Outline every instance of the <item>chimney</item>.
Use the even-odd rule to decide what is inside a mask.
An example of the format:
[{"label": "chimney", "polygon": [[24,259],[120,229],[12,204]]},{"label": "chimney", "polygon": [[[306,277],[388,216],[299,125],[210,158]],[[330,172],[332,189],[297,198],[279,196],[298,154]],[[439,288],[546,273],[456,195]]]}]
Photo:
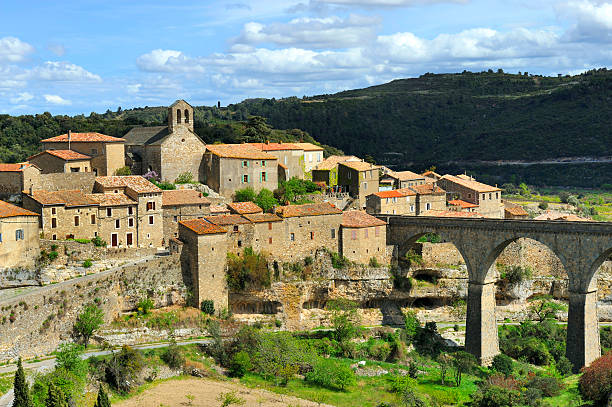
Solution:
[{"label": "chimney", "polygon": [[70,148],[71,140],[71,130],[69,129],[67,134],[68,144],[68,150],[72,149]]}]

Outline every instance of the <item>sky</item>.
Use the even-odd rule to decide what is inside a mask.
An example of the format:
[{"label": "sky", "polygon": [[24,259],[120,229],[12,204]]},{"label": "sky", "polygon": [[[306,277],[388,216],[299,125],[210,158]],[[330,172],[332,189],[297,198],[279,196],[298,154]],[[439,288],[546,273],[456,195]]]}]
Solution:
[{"label": "sky", "polygon": [[252,0],[184,0],[162,1],[140,0],[39,0],[15,1],[1,0],[0,5],[0,113],[15,115],[48,112],[55,114],[77,114],[149,106],[167,106],[180,97],[195,105],[231,104],[247,98],[316,95],[369,86],[400,78],[417,77],[425,72],[442,73],[492,69],[545,75],[572,74],[612,65],[612,1],[590,0]]}]

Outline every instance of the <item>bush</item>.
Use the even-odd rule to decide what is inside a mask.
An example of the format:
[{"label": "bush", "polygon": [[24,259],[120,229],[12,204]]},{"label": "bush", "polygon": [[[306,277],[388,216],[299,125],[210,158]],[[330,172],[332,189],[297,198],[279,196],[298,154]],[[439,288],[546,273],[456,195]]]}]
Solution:
[{"label": "bush", "polygon": [[212,300],[203,300],[201,303],[201,311],[208,315],[214,315],[215,311],[214,306],[214,301]]},{"label": "bush", "polygon": [[148,315],[153,307],[154,309],[154,304],[153,300],[147,297],[148,298],[144,298],[140,299],[136,305],[137,311],[139,315]]},{"label": "bush", "polygon": [[84,348],[80,345],[72,343],[64,343],[59,346],[56,353],[55,365],[56,369],[63,369],[76,375],[84,380],[87,376],[88,366],[86,361],[82,359]]},{"label": "bush", "polygon": [[58,252],[56,251],[51,251],[48,255],[49,260],[55,260],[58,256]]},{"label": "bush", "polygon": [[548,209],[548,203],[546,202],[541,202],[538,204],[538,208],[542,210],[544,210]]},{"label": "bush", "polygon": [[120,352],[114,352],[109,359],[104,363],[104,369],[106,381],[118,391],[122,393],[128,393],[137,383],[137,379],[140,372],[144,366],[144,361],[141,352],[128,346],[123,346]]},{"label": "bush", "polygon": [[87,260],[83,261],[82,266],[85,268],[90,268],[93,264],[92,260],[90,259],[85,259]]},{"label": "bush", "polygon": [[612,349],[612,326],[606,326],[601,328],[600,333],[600,340],[601,346],[604,351]]},{"label": "bush", "polygon": [[421,326],[418,318],[416,312],[412,310],[408,310],[404,315],[405,327],[404,331],[408,340],[411,342],[415,338],[417,333]]},{"label": "bush", "polygon": [[557,362],[556,363],[556,369],[559,374],[564,377],[570,375],[572,372],[573,365],[572,364],[566,356],[561,356]]},{"label": "bush", "polygon": [[120,168],[119,167],[116,171],[115,169],[114,175],[119,176],[126,176],[133,175],[129,166],[125,166]]},{"label": "bush", "polygon": [[256,195],[254,189],[251,187],[247,187],[242,189],[236,190],[234,196],[234,200],[237,202],[246,202],[251,201],[251,202],[255,201]]},{"label": "bush", "polygon": [[376,257],[371,257],[369,261],[369,266],[375,268],[381,267],[381,266]]},{"label": "bush", "polygon": [[97,247],[102,247],[107,245],[108,244],[99,237],[101,236],[96,236],[90,241]]},{"label": "bush", "polygon": [[582,369],[582,375],[579,380],[579,390],[582,396],[586,399],[602,405],[606,403],[610,393],[612,393],[612,352],[609,352],[592,362],[590,366]]},{"label": "bush", "polygon": [[512,266],[502,266],[500,272],[500,278],[505,282],[510,285],[515,285],[523,282],[532,278],[534,273],[530,267],[523,267],[514,265]]},{"label": "bush", "polygon": [[233,357],[231,361],[229,370],[230,376],[235,377],[243,377],[246,373],[252,369],[251,359],[247,351],[238,351]]},{"label": "bush", "polygon": [[338,269],[342,269],[346,267],[350,264],[350,261],[345,257],[335,252],[331,252],[331,260],[333,268]]},{"label": "bush", "polygon": [[568,200],[570,196],[570,193],[566,191],[561,191],[558,195],[561,202],[564,203],[568,203]]},{"label": "bush", "polygon": [[153,180],[150,181],[159,188],[163,190],[175,190],[176,188],[176,186],[172,183],[164,181],[165,182],[157,182]]},{"label": "bush", "polygon": [[495,386],[486,386],[485,388],[481,388],[480,391],[473,393],[471,407],[511,407],[520,405],[522,401],[522,398],[519,392]]},{"label": "bush", "polygon": [[86,306],[82,313],[78,315],[77,319],[73,327],[73,331],[75,336],[81,339],[84,345],[87,346],[91,337],[95,331],[97,331],[104,322],[103,313],[101,309],[94,305],[91,304]]},{"label": "bush", "polygon": [[185,364],[185,358],[181,350],[178,346],[175,339],[173,337],[161,356],[161,359],[171,368],[176,370],[183,367]]},{"label": "bush", "polygon": [[312,371],[307,373],[305,377],[306,381],[317,385],[331,389],[344,390],[348,387],[356,383],[354,372],[349,367],[342,363],[332,360],[332,359],[320,358],[315,363]]},{"label": "bush", "polygon": [[390,343],[384,341],[371,339],[367,343],[367,352],[370,358],[381,361],[386,361],[389,357],[392,351]]},{"label": "bush", "polygon": [[257,253],[251,248],[247,246],[241,256],[237,256],[231,253],[227,255],[227,281],[231,290],[242,291],[246,289],[258,289],[271,287],[271,277],[268,268],[268,262],[266,257],[262,253]]},{"label": "bush", "polygon": [[274,194],[270,190],[263,188],[258,193],[254,200],[255,204],[262,208],[264,212],[271,212],[274,207],[278,205],[278,201],[275,199]]},{"label": "bush", "polygon": [[74,241],[81,244],[87,244],[91,242],[91,240],[89,239],[73,239],[73,241]]},{"label": "bush", "polygon": [[437,326],[435,322],[427,322],[424,327],[419,327],[414,338],[413,343],[418,352],[423,355],[434,357],[438,356],[443,347],[443,341],[437,330]]},{"label": "bush", "polygon": [[511,375],[513,371],[513,359],[508,356],[503,354],[499,354],[494,357],[492,364],[492,368],[496,371],[505,375],[506,377]]},{"label": "bush", "polygon": [[529,380],[525,387],[539,389],[545,397],[554,397],[560,394],[560,393],[563,388],[563,384],[558,379],[554,377],[542,376],[535,376]]},{"label": "bush", "polygon": [[192,183],[194,182],[193,175],[191,172],[187,171],[178,175],[178,176],[175,181],[176,184],[183,184]]}]

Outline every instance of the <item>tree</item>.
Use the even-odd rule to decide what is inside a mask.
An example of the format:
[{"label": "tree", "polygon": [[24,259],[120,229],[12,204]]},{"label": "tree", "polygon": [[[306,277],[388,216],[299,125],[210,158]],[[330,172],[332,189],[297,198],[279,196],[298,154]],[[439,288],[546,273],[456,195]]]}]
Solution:
[{"label": "tree", "polygon": [[100,308],[93,304],[88,304],[85,308],[82,313],[78,316],[73,328],[74,334],[82,340],[82,341],[86,348],[90,339],[94,332],[98,330],[104,321],[104,317],[103,312]]},{"label": "tree", "polygon": [[492,368],[498,372],[503,374],[507,377],[511,375],[513,371],[513,359],[508,356],[504,354],[499,354],[494,357],[492,364]]},{"label": "tree", "polygon": [[234,200],[237,202],[247,202],[251,201],[251,202],[255,200],[256,196],[254,189],[251,187],[247,187],[242,189],[236,190],[234,196]]},{"label": "tree", "polygon": [[28,384],[27,385],[24,369],[23,371],[22,361],[20,357],[18,360],[17,370],[14,379],[14,399],[12,407],[34,407],[30,396]]},{"label": "tree", "polygon": [[462,374],[470,372],[474,365],[476,365],[476,358],[471,354],[464,351],[459,351],[454,354],[453,365],[455,369],[455,383],[458,388],[461,384]]},{"label": "tree", "polygon": [[258,206],[262,208],[264,212],[270,212],[274,207],[278,205],[278,201],[274,197],[273,192],[267,189],[263,188],[257,195],[254,201]]},{"label": "tree", "polygon": [[593,361],[590,366],[582,369],[583,373],[579,380],[579,390],[581,394],[585,399],[593,401],[601,405],[605,405],[612,392],[612,351]]},{"label": "tree", "polygon": [[519,192],[521,196],[526,197],[530,197],[531,195],[531,193],[528,186],[524,183],[520,183],[522,184],[519,184]]},{"label": "tree", "polygon": [[100,384],[96,402],[93,407],[111,407],[111,404],[107,395],[101,383]]},{"label": "tree", "polygon": [[126,176],[133,175],[129,166],[125,166],[120,168],[116,169],[114,175],[119,176]]},{"label": "tree", "polygon": [[49,385],[48,390],[47,397],[45,401],[45,407],[68,407],[65,396],[60,388],[58,388],[52,381]]},{"label": "tree", "polygon": [[87,375],[88,365],[87,367],[87,362],[82,359],[83,351],[82,345],[71,343],[64,343],[59,346],[56,355],[56,369],[64,369],[84,379]]},{"label": "tree", "polygon": [[445,376],[448,369],[452,364],[453,358],[450,354],[446,353],[441,353],[438,357],[438,362],[440,367],[441,377],[441,384],[445,386]]},{"label": "tree", "polygon": [[266,142],[271,134],[271,130],[270,126],[266,122],[266,118],[259,116],[250,116],[245,126],[245,131],[243,135],[242,139],[247,142]]},{"label": "tree", "polygon": [[553,301],[551,295],[538,295],[529,300],[530,304],[528,308],[531,319],[539,321],[541,323],[547,320],[552,320],[556,319],[558,313],[567,310],[567,305],[559,303]]}]

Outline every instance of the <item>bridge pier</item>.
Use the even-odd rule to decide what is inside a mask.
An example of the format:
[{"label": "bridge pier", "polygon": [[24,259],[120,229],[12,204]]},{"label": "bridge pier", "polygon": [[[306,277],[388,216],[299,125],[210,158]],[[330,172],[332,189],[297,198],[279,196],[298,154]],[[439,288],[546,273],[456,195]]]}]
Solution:
[{"label": "bridge pier", "polygon": [[481,365],[489,366],[496,355],[500,353],[499,348],[498,334],[495,313],[496,302],[495,297],[496,287],[494,282],[481,283],[470,281],[468,285],[466,332],[465,348],[467,352],[473,354]]},{"label": "bridge pier", "polygon": [[573,370],[575,374],[584,366],[589,366],[591,362],[600,357],[601,353],[599,327],[599,323],[597,313],[597,290],[588,292],[578,292],[570,291],[570,297],[568,315],[566,350],[566,356],[572,363],[574,367]]}]

